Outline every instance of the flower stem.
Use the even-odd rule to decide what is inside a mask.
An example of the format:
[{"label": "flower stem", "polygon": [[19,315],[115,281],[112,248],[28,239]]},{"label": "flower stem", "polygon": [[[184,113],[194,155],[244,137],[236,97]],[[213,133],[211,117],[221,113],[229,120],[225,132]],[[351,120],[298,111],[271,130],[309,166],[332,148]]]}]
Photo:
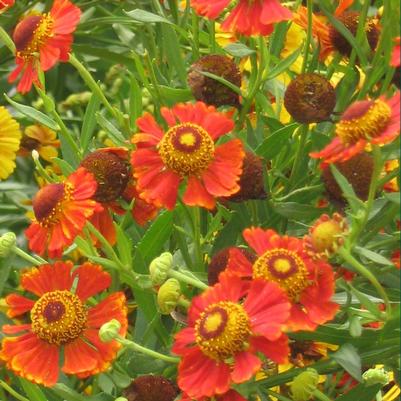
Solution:
[{"label": "flower stem", "polygon": [[15,45],[13,41],[6,31],[0,26],[0,41],[4,43],[7,48],[14,54],[16,53],[16,49]]},{"label": "flower stem", "polygon": [[315,389],[313,393],[313,395],[317,400],[322,401],[330,401],[332,400],[319,390],[317,389]]},{"label": "flower stem", "polygon": [[200,229],[201,231],[200,222],[200,209],[199,207],[195,207],[194,209],[193,207],[193,238],[194,244],[195,262],[195,266],[199,266],[199,270],[200,268],[203,272],[203,262],[201,242],[201,234]]},{"label": "flower stem", "polygon": [[6,383],[2,380],[0,380],[0,386],[2,387],[9,393],[14,397],[20,401],[30,401],[29,399],[23,396],[16,391],[12,388]]},{"label": "flower stem", "polygon": [[288,183],[288,188],[290,189],[294,186],[294,182],[298,175],[298,171],[301,163],[307,137],[308,136],[309,126],[308,124],[302,124],[299,129],[300,133],[300,137],[297,150],[296,151],[295,157],[293,165]]},{"label": "flower stem", "polygon": [[370,281],[382,298],[386,305],[386,309],[388,312],[390,303],[387,295],[385,291],[375,276],[369,270],[353,257],[349,251],[345,247],[341,247],[337,253],[348,263],[357,270],[357,272]]},{"label": "flower stem", "polygon": [[37,258],[33,257],[21,249],[17,247],[14,247],[13,250],[14,254],[24,259],[30,263],[36,266],[39,266],[43,264],[47,264],[48,262],[40,257],[38,256]]},{"label": "flower stem", "polygon": [[185,274],[175,270],[170,270],[168,274],[171,278],[175,278],[180,281],[193,286],[202,290],[205,290],[209,288],[209,286],[198,279],[193,277],[189,277],[189,276]]},{"label": "flower stem", "polygon": [[311,42],[312,34],[312,28],[313,6],[313,1],[311,0],[307,0],[307,34],[304,49],[305,49],[304,53],[304,57],[302,67],[302,73],[305,73],[307,66],[309,50]]},{"label": "flower stem", "polygon": [[180,360],[180,358],[170,356],[166,355],[160,353],[142,346],[134,342],[121,337],[117,337],[116,340],[121,343],[125,347],[152,357],[156,359],[158,359],[171,363],[178,363]]}]

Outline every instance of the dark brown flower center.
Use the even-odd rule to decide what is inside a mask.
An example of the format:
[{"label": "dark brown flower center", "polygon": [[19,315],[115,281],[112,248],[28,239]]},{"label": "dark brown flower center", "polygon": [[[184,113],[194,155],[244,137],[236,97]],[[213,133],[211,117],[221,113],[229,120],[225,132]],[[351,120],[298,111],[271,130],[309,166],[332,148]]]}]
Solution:
[{"label": "dark brown flower center", "polygon": [[38,221],[44,220],[48,218],[54,217],[57,211],[57,207],[63,199],[65,195],[65,188],[64,184],[48,184],[39,190],[39,191],[35,196],[33,200],[33,209],[35,216]]}]

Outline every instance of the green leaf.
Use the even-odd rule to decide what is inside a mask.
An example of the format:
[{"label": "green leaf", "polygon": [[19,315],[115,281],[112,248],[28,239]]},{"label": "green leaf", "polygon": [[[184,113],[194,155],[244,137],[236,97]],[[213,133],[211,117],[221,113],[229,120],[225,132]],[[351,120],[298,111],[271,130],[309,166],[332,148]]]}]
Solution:
[{"label": "green leaf", "polygon": [[47,397],[44,395],[39,386],[36,385],[22,378],[18,378],[24,391],[30,401],[47,401]]},{"label": "green leaf", "polygon": [[377,305],[369,299],[369,296],[361,292],[355,288],[350,284],[349,284],[352,294],[356,296],[356,297],[363,306],[371,313],[375,316],[379,318],[380,318],[381,314],[381,313]]},{"label": "green leaf", "polygon": [[58,131],[61,129],[56,122],[46,115],[30,106],[23,105],[14,101],[5,94],[3,95],[9,103],[16,109],[20,112],[34,121],[38,122],[43,125],[53,130]]},{"label": "green leaf", "polygon": [[251,49],[244,44],[239,42],[235,42],[237,43],[231,43],[224,47],[224,50],[231,55],[235,57],[240,57],[240,58],[249,56],[250,55],[255,53],[255,50]]},{"label": "green leaf", "polygon": [[360,382],[362,380],[362,376],[361,359],[358,353],[356,348],[351,344],[343,344],[338,351],[330,356],[338,363],[353,377]]},{"label": "green leaf", "polygon": [[392,262],[383,256],[378,253],[372,251],[368,249],[362,247],[356,246],[355,249],[360,255],[365,257],[370,260],[378,264],[388,266],[393,266],[393,262]]},{"label": "green leaf", "polygon": [[125,138],[121,132],[111,123],[99,112],[97,113],[96,114],[96,119],[100,126],[106,131],[106,135],[118,146],[121,146],[125,144]]},{"label": "green leaf", "polygon": [[273,210],[277,213],[289,219],[295,220],[312,219],[312,218],[320,215],[321,211],[318,209],[314,209],[309,205],[302,204],[294,202],[285,202],[281,203],[274,204]]},{"label": "green leaf", "polygon": [[101,103],[99,97],[93,92],[86,109],[82,127],[80,139],[82,148],[84,152],[86,152],[91,138],[93,134],[96,124],[96,112],[98,112]]},{"label": "green leaf", "polygon": [[376,395],[382,386],[381,384],[377,384],[370,386],[365,385],[367,384],[361,383],[346,393],[337,398],[336,397],[336,401],[348,401],[365,400],[374,400]]},{"label": "green leaf", "polygon": [[400,205],[400,193],[398,192],[394,193],[384,193],[384,196],[390,201],[399,205]]},{"label": "green leaf", "polygon": [[159,22],[174,25],[171,21],[168,20],[168,19],[156,14],[146,11],[142,9],[135,9],[131,11],[125,11],[125,14],[137,21],[145,23],[155,23]]},{"label": "green leaf", "polygon": [[124,231],[119,226],[115,224],[115,226],[117,234],[117,249],[119,257],[121,261],[124,265],[128,265],[131,263],[132,259],[132,244],[129,238],[126,236]]},{"label": "green leaf", "polygon": [[87,401],[88,398],[76,392],[63,383],[58,383],[52,387],[51,390],[53,392],[60,397],[67,401]]},{"label": "green leaf", "polygon": [[294,124],[290,124],[280,128],[269,135],[267,137],[256,149],[255,152],[259,155],[267,159],[271,159],[279,153],[282,148],[288,141],[290,137],[299,124],[295,123]]},{"label": "green leaf", "polygon": [[272,79],[281,74],[282,72],[287,70],[296,60],[300,54],[302,50],[302,47],[300,47],[286,58],[279,62],[276,66],[269,70],[266,80]]},{"label": "green leaf", "polygon": [[167,86],[161,85],[159,85],[158,88],[164,99],[170,102],[171,102],[172,105],[178,102],[186,102],[192,100],[193,98],[192,94],[190,89],[172,88]]},{"label": "green leaf", "polygon": [[142,239],[138,244],[134,258],[134,267],[139,269],[137,271],[141,273],[148,273],[147,266],[151,261],[154,258],[160,254],[163,249],[165,243],[170,237],[173,226],[173,215],[171,212],[165,211],[157,218],[146,232]]}]

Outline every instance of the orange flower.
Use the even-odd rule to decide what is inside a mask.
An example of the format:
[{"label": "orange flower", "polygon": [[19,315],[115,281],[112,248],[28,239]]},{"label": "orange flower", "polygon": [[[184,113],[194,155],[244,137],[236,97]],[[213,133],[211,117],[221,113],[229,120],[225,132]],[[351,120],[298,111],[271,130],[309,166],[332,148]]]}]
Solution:
[{"label": "orange flower", "polygon": [[282,333],[290,307],[287,297],[276,283],[267,283],[262,280],[255,280],[250,284],[236,277],[230,276],[223,276],[220,282],[193,299],[188,314],[188,325],[175,336],[175,343],[172,349],[174,353],[183,356],[178,368],[178,385],[188,396],[198,400],[203,397],[210,397],[228,392],[232,383],[241,383],[248,380],[261,368],[262,362],[257,353],[260,352],[277,363],[286,363],[289,352],[287,336]]},{"label": "orange flower", "polygon": [[35,218],[25,233],[29,241],[29,248],[33,251],[41,255],[47,250],[48,255],[52,258],[61,256],[64,248],[72,244],[74,240],[82,231],[88,219],[96,212],[103,209],[95,200],[91,199],[96,191],[97,185],[92,174],[81,167],[75,172],[68,177],[64,183],[57,183],[49,184],[40,189],[33,199],[33,209]]},{"label": "orange flower", "polygon": [[158,206],[164,206],[170,210],[174,208],[176,201],[180,184],[186,180],[186,189],[182,199],[184,203],[191,206],[200,206],[210,209],[215,207],[216,197],[229,196],[239,190],[238,182],[241,174],[244,155],[242,142],[237,138],[216,146],[215,142],[219,138],[233,129],[234,123],[224,114],[219,112],[212,106],[207,106],[201,102],[193,104],[178,104],[171,109],[161,108],[161,114],[170,128],[165,134],[153,117],[148,113],[138,119],[136,124],[143,132],[134,135],[132,142],[137,144],[137,149],[131,154],[131,162],[134,176],[137,180],[137,189],[143,199]]},{"label": "orange flower", "polygon": [[72,262],[57,262],[53,265],[44,265],[32,269],[21,276],[21,287],[38,298],[34,300],[18,294],[11,294],[6,297],[6,301],[9,306],[8,317],[15,317],[30,312],[31,323],[20,325],[5,325],[1,328],[5,334],[17,336],[3,338],[0,358],[6,362],[6,366],[16,374],[33,382],[47,386],[55,385],[58,379],[60,354],[63,354],[63,364],[61,370],[67,374],[74,374],[82,378],[105,371],[115,358],[120,345],[115,341],[108,343],[101,342],[98,336],[99,328],[110,319],[117,319],[121,324],[120,335],[125,336],[127,329],[127,308],[124,294],[120,292],[111,294],[95,305],[86,305],[86,301],[109,287],[111,283],[111,276],[98,265],[86,263],[75,269]]},{"label": "orange flower", "polygon": [[15,1],[16,0],[0,0],[0,15],[3,12],[8,8],[14,5]]},{"label": "orange flower", "polygon": [[[286,8],[282,6],[278,0],[239,0],[237,5],[231,11],[221,26],[223,30],[227,30],[248,36],[255,35],[269,35],[273,30],[273,24],[279,22],[291,19],[292,13]],[[225,9],[237,2],[230,0],[221,0],[217,1],[205,0],[191,0],[191,5],[199,15],[204,16],[210,19],[215,19],[222,14]]]},{"label": "orange flower", "polygon": [[336,137],[322,151],[309,153],[312,158],[323,158],[322,168],[328,164],[338,162],[343,162],[364,151],[368,143],[379,145],[386,144],[392,141],[399,135],[400,125],[400,92],[398,91],[392,98],[388,99],[382,97],[375,100],[370,100],[358,101],[350,105],[342,115],[341,119],[336,125]]},{"label": "orange flower", "polygon": [[29,92],[33,83],[40,86],[38,75],[39,69],[46,71],[53,67],[59,61],[67,62],[73,39],[72,33],[74,32],[79,21],[81,13],[80,9],[68,0],[55,0],[53,5],[49,13],[38,15],[31,15],[27,16],[17,24],[14,31],[13,38],[16,48],[16,62],[17,66],[13,72],[9,75],[9,82],[14,82],[21,73],[23,75],[16,89],[22,93]]},{"label": "orange flower", "polygon": [[272,229],[264,230],[260,228],[250,228],[244,230],[243,235],[250,247],[254,249],[259,257],[253,264],[240,252],[234,248],[230,251],[229,261],[225,271],[220,275],[220,279],[226,275],[236,275],[242,277],[251,277],[255,279],[263,279],[269,282],[275,282],[286,292],[292,303],[288,325],[289,329],[293,331],[300,330],[314,330],[318,325],[323,324],[333,318],[338,308],[337,304],[331,301],[334,291],[334,275],[330,265],[320,260],[315,261],[308,256],[303,247],[303,241],[294,237],[280,236]]}]

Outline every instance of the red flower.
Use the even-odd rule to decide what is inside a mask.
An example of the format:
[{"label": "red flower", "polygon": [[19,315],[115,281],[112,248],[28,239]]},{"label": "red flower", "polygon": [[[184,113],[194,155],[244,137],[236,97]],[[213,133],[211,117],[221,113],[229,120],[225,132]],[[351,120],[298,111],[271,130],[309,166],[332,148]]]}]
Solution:
[{"label": "red flower", "polygon": [[127,328],[127,311],[124,294],[120,292],[111,294],[95,305],[85,305],[87,300],[110,286],[111,276],[98,265],[86,263],[73,270],[73,262],[57,262],[53,265],[43,265],[38,268],[34,268],[21,276],[21,287],[40,299],[34,300],[15,293],[5,297],[9,306],[8,317],[16,317],[30,311],[31,323],[20,325],[3,325],[3,333],[17,336],[3,338],[0,358],[6,362],[6,366],[16,374],[36,383],[51,386],[58,382],[60,353],[63,353],[63,364],[61,370],[67,374],[74,374],[81,378],[90,376],[106,370],[114,359],[120,346],[118,342],[102,343],[98,336],[99,328],[113,318],[121,323],[120,335],[125,336]]},{"label": "red flower", "polygon": [[14,5],[15,1],[16,0],[0,0],[0,13],[4,11],[8,8]]},{"label": "red flower", "polygon": [[38,73],[39,69],[46,71],[53,67],[58,61],[67,62],[73,39],[72,33],[74,32],[79,21],[81,13],[80,9],[68,0],[55,0],[53,5],[49,13],[38,15],[29,15],[19,22],[14,31],[13,38],[16,48],[16,62],[17,66],[13,72],[9,75],[9,82],[14,82],[21,73],[23,75],[16,89],[22,93],[26,93],[31,89],[32,83],[39,85]]},{"label": "red flower", "polygon": [[401,50],[400,41],[401,37],[398,37],[394,39],[395,46],[393,47],[392,54],[391,58],[390,65],[394,67],[399,67],[401,63],[400,56],[400,48]]},{"label": "red flower", "polygon": [[[248,401],[236,391],[234,390],[229,390],[227,393],[213,397],[217,401]],[[181,401],[193,401],[193,398],[190,397],[186,394],[182,394],[180,400]],[[198,401],[210,401],[211,399],[207,397],[203,397],[197,400]]]},{"label": "red flower", "polygon": [[[291,19],[292,13],[286,8],[282,6],[278,0],[239,0],[237,4],[222,24],[222,29],[231,31],[248,36],[255,35],[269,35],[273,30],[273,24],[279,22]],[[191,0],[191,5],[199,15],[204,16],[210,19],[214,19],[221,15],[226,8],[236,2],[231,0],[220,0],[216,1],[206,0]]]},{"label": "red flower", "polygon": [[264,230],[260,228],[250,228],[244,230],[243,235],[250,247],[254,249],[259,257],[253,264],[240,252],[234,248],[230,252],[230,257],[226,270],[220,275],[236,275],[242,277],[251,277],[255,279],[263,279],[269,282],[275,282],[286,292],[292,303],[288,325],[289,329],[293,331],[300,330],[314,330],[318,325],[323,324],[333,318],[339,306],[330,300],[334,293],[334,276],[331,266],[320,260],[315,261],[308,256],[303,247],[303,241],[294,237],[280,236],[273,230]]},{"label": "red flower", "polygon": [[328,164],[338,162],[343,162],[364,151],[368,143],[379,145],[386,144],[392,141],[399,135],[400,127],[400,93],[399,91],[390,99],[381,98],[374,100],[370,100],[358,101],[352,104],[342,115],[341,119],[336,125],[336,136],[329,145],[319,152],[314,152],[309,155],[313,158],[323,158],[322,168]]},{"label": "red flower", "polygon": [[188,327],[180,331],[176,336],[172,351],[182,356],[178,371],[178,385],[188,396],[196,399],[224,394],[230,390],[231,383],[240,383],[250,379],[261,367],[261,360],[255,353],[260,352],[278,363],[285,363],[289,352],[288,340],[282,331],[288,316],[290,305],[283,291],[274,283],[267,283],[262,280],[255,280],[250,284],[236,277],[223,276],[220,282],[192,300],[188,315]]},{"label": "red flower", "polygon": [[91,199],[96,191],[97,185],[92,174],[81,167],[75,172],[68,177],[64,183],[59,183],[49,184],[40,189],[33,199],[33,209],[35,218],[25,233],[29,241],[29,248],[33,251],[41,255],[47,250],[48,255],[52,258],[61,256],[64,248],[72,244],[74,240],[82,231],[87,221],[94,213],[102,210],[102,208],[95,200]]},{"label": "red flower", "polygon": [[182,199],[184,203],[191,206],[200,206],[210,209],[215,207],[215,197],[228,196],[240,190],[238,183],[242,170],[242,164],[244,156],[243,146],[239,139],[234,139],[217,146],[215,144],[216,140],[233,129],[234,123],[222,113],[217,112],[213,106],[207,106],[201,102],[193,104],[179,104],[170,109],[162,108],[161,113],[170,129],[165,133],[148,112],[136,122],[142,132],[134,135],[132,141],[137,144],[137,149],[131,154],[131,162],[134,176],[137,180],[137,189],[143,199],[160,207],[164,206],[169,209],[173,209],[176,203],[180,183],[186,180],[186,189]]}]

